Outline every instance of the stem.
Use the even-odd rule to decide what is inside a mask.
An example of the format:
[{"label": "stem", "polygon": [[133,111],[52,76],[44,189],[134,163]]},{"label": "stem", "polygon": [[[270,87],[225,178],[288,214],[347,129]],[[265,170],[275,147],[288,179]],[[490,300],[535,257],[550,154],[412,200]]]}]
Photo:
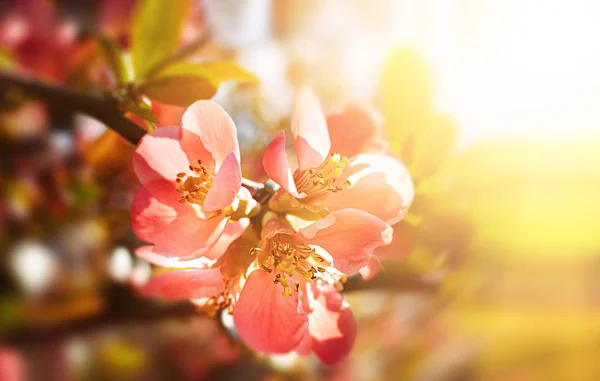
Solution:
[{"label": "stem", "polygon": [[165,319],[182,319],[200,316],[194,305],[188,302],[172,303],[161,303],[151,299],[139,298],[129,288],[113,284],[109,286],[103,298],[106,302],[106,307],[102,313],[81,319],[67,320],[51,325],[26,325],[12,330],[1,336],[0,340],[16,345],[20,345],[28,343],[60,340],[69,337],[87,334],[93,334],[105,328],[113,327],[117,325],[135,325],[151,323]]},{"label": "stem", "polygon": [[5,90],[16,89],[34,98],[43,99],[50,107],[71,112],[80,112],[88,115],[102,122],[133,144],[137,144],[146,132],[133,122],[122,115],[117,101],[101,93],[95,92],[82,92],[63,86],[42,82],[32,78],[0,70],[0,89]]},{"label": "stem", "polygon": [[242,186],[243,186],[252,192],[257,192],[265,188],[264,184],[260,183],[244,178],[242,178]]},{"label": "stem", "polygon": [[[82,92],[63,86],[42,82],[36,79],[0,70],[0,89],[6,91],[12,88],[19,90],[34,98],[41,99],[53,108],[74,112],[80,112],[88,115],[100,121],[136,146],[145,133],[139,126],[122,115],[117,101],[101,93],[95,92]],[[264,193],[266,187],[262,184],[243,178],[242,185],[251,191],[252,196]],[[206,37],[191,45],[188,49],[192,47],[196,49],[206,41]]]}]

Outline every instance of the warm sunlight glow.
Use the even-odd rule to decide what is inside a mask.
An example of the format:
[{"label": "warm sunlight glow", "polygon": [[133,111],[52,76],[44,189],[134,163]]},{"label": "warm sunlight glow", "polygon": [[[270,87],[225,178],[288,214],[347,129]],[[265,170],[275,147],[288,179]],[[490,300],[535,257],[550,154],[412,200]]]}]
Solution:
[{"label": "warm sunlight glow", "polygon": [[[476,140],[509,137],[553,136],[577,133],[596,134],[600,125],[600,108],[596,105],[600,99],[600,46],[595,39],[600,33],[600,26],[596,17],[600,11],[600,2],[584,0],[568,1],[560,0],[460,1],[461,7],[437,7],[445,2],[433,0],[413,7],[401,17],[396,32],[404,41],[412,43],[423,53],[435,73],[436,101],[438,107],[453,116],[462,129],[460,142],[464,145]],[[431,28],[416,28],[415,22],[409,22],[411,17],[436,26]]]}]

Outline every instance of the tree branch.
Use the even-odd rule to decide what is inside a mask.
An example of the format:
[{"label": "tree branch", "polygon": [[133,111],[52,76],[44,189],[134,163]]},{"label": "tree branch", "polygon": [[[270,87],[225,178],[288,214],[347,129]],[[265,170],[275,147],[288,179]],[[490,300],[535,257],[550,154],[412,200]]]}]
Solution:
[{"label": "tree branch", "polygon": [[33,78],[0,70],[0,90],[7,91],[14,89],[20,91],[31,97],[41,99],[51,107],[57,109],[86,114],[102,122],[133,144],[137,144],[146,132],[133,122],[122,115],[117,100],[98,92],[84,92],[71,89],[67,87],[43,82]]},{"label": "tree branch", "polygon": [[404,274],[396,272],[387,272],[383,271],[369,281],[364,281],[360,275],[355,275],[349,278],[344,285],[344,293],[367,290],[410,291],[425,293],[434,293],[439,290],[441,279],[437,278],[428,278],[421,275],[412,274]]},{"label": "tree branch", "polygon": [[[97,315],[76,321],[71,320],[48,326],[25,326],[11,331],[0,337],[0,340],[15,345],[20,345],[35,342],[61,340],[67,337],[96,332],[104,328],[122,325],[151,323],[167,319],[185,319],[200,315],[195,306],[188,302],[172,303],[161,303],[151,299],[137,297],[132,291],[125,287],[112,284],[103,299],[107,301],[107,305],[103,312]],[[365,290],[400,291],[408,291],[432,294],[438,291],[440,284],[438,280],[428,280],[414,275],[410,276],[392,272],[388,273],[382,272],[371,280],[366,282],[359,276],[351,277],[344,286],[344,293]]]},{"label": "tree branch", "polygon": [[96,332],[102,329],[122,325],[151,323],[165,319],[183,319],[200,315],[194,305],[188,302],[172,303],[163,303],[150,299],[137,297],[130,289],[116,285],[110,285],[102,299],[106,301],[106,306],[101,313],[81,319],[71,320],[66,320],[56,324],[40,326],[23,326],[12,330],[1,336],[0,340],[11,344],[18,345],[34,342],[61,340],[73,336]]}]

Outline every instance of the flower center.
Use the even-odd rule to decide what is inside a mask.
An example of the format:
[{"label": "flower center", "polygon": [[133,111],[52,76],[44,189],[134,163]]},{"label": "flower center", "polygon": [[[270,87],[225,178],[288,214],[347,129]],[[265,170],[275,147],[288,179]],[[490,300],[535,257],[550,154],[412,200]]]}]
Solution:
[{"label": "flower center", "polygon": [[[338,192],[343,189],[340,185],[335,183],[342,174],[344,169],[349,163],[348,158],[337,154],[333,154],[319,166],[306,170],[294,172],[294,179],[299,193],[305,193],[307,197],[319,195],[328,192]],[[350,182],[347,179],[342,185],[351,186]]]},{"label": "flower center", "polygon": [[214,175],[208,171],[208,169],[203,165],[201,160],[198,160],[198,165],[190,165],[189,169],[197,175],[188,176],[183,172],[177,174],[177,191],[182,195],[178,202],[183,203],[188,202],[198,204],[202,206],[209,190],[212,186]]},{"label": "flower center", "polygon": [[298,274],[307,281],[317,279],[318,275],[327,272],[326,267],[331,266],[324,258],[315,252],[315,249],[303,244],[298,244],[284,234],[282,234],[270,240],[270,245],[268,251],[263,251],[255,248],[254,252],[259,252],[259,263],[262,269],[270,273],[274,273],[274,283],[278,283],[282,285],[284,289],[283,295],[286,296],[292,295],[292,290],[298,293],[300,285],[290,279],[294,274]]},{"label": "flower center", "polygon": [[237,288],[233,279],[227,279],[223,290],[220,294],[212,297],[208,299],[202,307],[203,311],[209,313],[207,314],[214,315],[219,310],[227,309],[230,314],[232,313],[235,304],[235,300],[238,292],[236,292]]}]

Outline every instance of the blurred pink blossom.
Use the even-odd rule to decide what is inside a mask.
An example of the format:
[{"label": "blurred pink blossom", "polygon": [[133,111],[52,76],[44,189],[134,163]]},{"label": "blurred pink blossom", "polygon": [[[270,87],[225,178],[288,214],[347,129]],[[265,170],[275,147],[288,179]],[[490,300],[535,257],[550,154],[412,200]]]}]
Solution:
[{"label": "blurred pink blossom", "polygon": [[65,62],[65,57],[73,57],[79,45],[78,40],[78,27],[74,22],[61,18],[55,6],[50,1],[28,0],[16,0],[7,6],[9,10],[0,21],[0,45],[15,57],[21,69],[56,80],[62,80],[66,77],[71,62]]},{"label": "blurred pink blossom", "polygon": [[0,347],[0,379],[3,381],[23,381],[27,380],[26,375],[24,361],[22,357],[19,353],[12,349],[8,347]]}]

